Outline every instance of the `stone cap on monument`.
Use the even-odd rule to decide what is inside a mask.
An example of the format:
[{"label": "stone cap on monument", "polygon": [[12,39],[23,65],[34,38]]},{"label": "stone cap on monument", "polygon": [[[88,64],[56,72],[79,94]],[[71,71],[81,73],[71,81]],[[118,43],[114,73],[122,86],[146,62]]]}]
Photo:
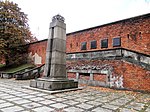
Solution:
[{"label": "stone cap on monument", "polygon": [[53,16],[52,21],[57,21],[64,22],[65,21],[64,17],[60,16],[62,15],[56,14],[58,15]]},{"label": "stone cap on monument", "polygon": [[58,26],[64,29],[66,29],[66,24],[64,23],[65,19],[64,17],[58,14],[52,17],[52,22],[50,24],[50,28],[53,27]]}]

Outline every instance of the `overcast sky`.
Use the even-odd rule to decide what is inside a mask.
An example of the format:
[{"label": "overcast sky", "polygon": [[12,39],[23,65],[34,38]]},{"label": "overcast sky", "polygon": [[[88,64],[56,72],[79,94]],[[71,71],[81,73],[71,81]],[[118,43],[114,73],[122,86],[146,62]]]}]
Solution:
[{"label": "overcast sky", "polygon": [[104,24],[123,19],[140,15],[148,13],[150,13],[150,0],[9,0],[14,2],[17,3],[24,13],[28,15],[30,29],[35,36],[40,40],[48,38],[49,26],[51,20],[54,15],[58,14],[62,15],[65,19],[66,26],[67,30],[67,34],[68,33],[88,28]]}]

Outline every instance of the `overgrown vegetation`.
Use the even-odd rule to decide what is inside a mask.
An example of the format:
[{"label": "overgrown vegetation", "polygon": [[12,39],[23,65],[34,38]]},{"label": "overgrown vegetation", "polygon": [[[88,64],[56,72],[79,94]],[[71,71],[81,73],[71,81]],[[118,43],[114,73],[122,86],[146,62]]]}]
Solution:
[{"label": "overgrown vegetation", "polygon": [[35,66],[31,64],[24,64],[16,67],[4,70],[3,72],[12,73],[19,72],[17,71],[23,70],[29,68],[33,68]]},{"label": "overgrown vegetation", "polygon": [[6,68],[7,67],[12,66],[16,66],[26,62],[27,60],[27,46],[23,46],[26,44],[37,40],[37,39],[33,37],[31,33],[29,28],[27,15],[23,12],[21,10],[16,3],[11,2],[7,0],[5,1],[0,1],[0,61],[4,59],[5,59]]},{"label": "overgrown vegetation", "polygon": [[0,64],[0,68],[1,68],[5,66],[4,64]]}]

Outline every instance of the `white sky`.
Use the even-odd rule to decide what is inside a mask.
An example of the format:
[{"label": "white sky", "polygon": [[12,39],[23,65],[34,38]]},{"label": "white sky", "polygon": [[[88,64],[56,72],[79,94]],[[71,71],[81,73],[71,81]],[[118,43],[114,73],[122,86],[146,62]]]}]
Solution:
[{"label": "white sky", "polygon": [[19,6],[25,14],[28,14],[29,24],[31,32],[40,40],[48,38],[49,29],[49,25],[53,16],[57,14],[61,15],[65,18],[65,22],[67,27],[67,33],[68,33],[88,28],[108,23],[123,19],[140,15],[148,13],[150,13],[150,0],[11,0],[9,1],[13,1],[19,5]]}]

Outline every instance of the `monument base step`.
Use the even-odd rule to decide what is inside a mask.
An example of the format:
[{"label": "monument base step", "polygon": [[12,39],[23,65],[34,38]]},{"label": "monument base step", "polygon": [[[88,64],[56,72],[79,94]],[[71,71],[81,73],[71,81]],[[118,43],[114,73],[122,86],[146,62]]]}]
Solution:
[{"label": "monument base step", "polygon": [[78,81],[66,79],[62,80],[56,80],[58,79],[54,80],[56,79],[49,80],[51,79],[47,79],[43,78],[45,79],[40,78],[35,80],[30,81],[30,87],[41,89],[53,91],[54,90],[61,90],[65,89],[78,88]]},{"label": "monument base step", "polygon": [[44,93],[49,94],[54,94],[66,92],[75,91],[85,89],[87,87],[81,87],[69,89],[59,90],[52,90],[54,91],[45,90],[37,88],[35,88],[27,86],[24,86],[21,88],[25,89],[32,90]]}]

